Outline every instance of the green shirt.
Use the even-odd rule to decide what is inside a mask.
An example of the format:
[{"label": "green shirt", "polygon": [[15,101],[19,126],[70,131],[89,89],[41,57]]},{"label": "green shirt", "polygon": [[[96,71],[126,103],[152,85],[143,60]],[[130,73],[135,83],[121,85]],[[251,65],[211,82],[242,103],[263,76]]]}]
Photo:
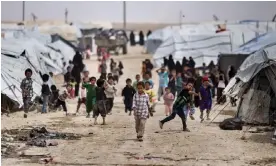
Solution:
[{"label": "green shirt", "polygon": [[85,84],[81,85],[87,89],[87,100],[92,100],[96,102],[96,87],[97,86],[93,85],[87,83],[83,83]]}]

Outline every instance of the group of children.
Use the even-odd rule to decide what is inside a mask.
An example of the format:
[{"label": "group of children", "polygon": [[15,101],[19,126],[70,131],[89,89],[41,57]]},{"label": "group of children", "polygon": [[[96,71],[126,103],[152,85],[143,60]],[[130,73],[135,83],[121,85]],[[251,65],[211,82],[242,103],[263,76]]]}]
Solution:
[{"label": "group of children", "polygon": [[[126,85],[123,89],[121,94],[125,105],[125,112],[132,116],[132,111],[134,112],[136,133],[138,141],[143,141],[143,135],[144,133],[146,120],[155,113],[155,107],[158,101],[160,101],[162,96],[164,101],[165,111],[166,118],[159,122],[161,130],[165,123],[173,119],[177,114],[181,118],[184,131],[189,131],[186,122],[188,114],[193,121],[194,119],[193,115],[195,111],[194,97],[197,96],[200,98],[200,102],[199,106],[201,112],[200,117],[203,121],[203,114],[204,110],[207,110],[207,119],[209,119],[209,115],[212,105],[212,96],[211,89],[213,85],[210,83],[209,78],[203,77],[202,84],[198,93],[195,93],[194,86],[194,80],[190,79],[186,80],[182,79],[181,74],[177,74],[175,70],[168,72],[166,68],[162,67],[156,71],[159,77],[158,96],[154,91],[154,83],[151,79],[152,74],[148,71],[143,74],[143,81],[138,73],[134,82],[129,77],[126,81]],[[94,77],[89,77],[89,72],[84,70],[83,75],[82,83],[77,106],[76,113],[78,113],[81,105],[85,104],[88,119],[92,111],[93,111],[94,124],[97,124],[97,118],[100,114],[103,119],[103,124],[106,124],[105,119],[106,115],[111,113],[113,106],[114,100],[117,90],[114,81],[118,82],[117,75],[113,73],[108,74],[106,79],[106,75],[102,75],[98,80]],[[67,115],[66,98],[74,98],[74,80],[70,80],[62,94],[59,94],[59,91],[53,84],[50,89],[47,83],[49,78],[43,76],[42,95],[43,104],[42,113],[47,113],[48,100],[55,110],[61,106]],[[30,102],[32,97],[32,71],[28,68],[25,73],[26,77],[21,84],[25,112],[24,116],[26,119],[28,110],[28,102]],[[70,66],[66,69],[70,72]],[[111,65],[115,65],[112,61]],[[111,67],[116,67],[116,65]]]}]

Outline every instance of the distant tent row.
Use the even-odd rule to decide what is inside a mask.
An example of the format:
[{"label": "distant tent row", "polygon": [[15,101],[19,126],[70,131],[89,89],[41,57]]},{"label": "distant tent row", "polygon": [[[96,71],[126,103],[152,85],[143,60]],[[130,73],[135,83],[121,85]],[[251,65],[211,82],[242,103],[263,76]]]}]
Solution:
[{"label": "distant tent row", "polygon": [[203,63],[208,64],[212,61],[217,62],[218,55],[222,53],[231,53],[231,52],[247,42],[260,35],[276,30],[276,22],[259,22],[257,27],[253,22],[239,22],[229,23],[225,24],[227,30],[217,33],[217,29],[218,23],[214,22],[215,23],[209,23],[188,25],[174,26],[168,27],[151,32],[153,33],[147,39],[145,47],[148,53],[153,54],[153,58],[157,66],[161,66],[163,62],[164,57],[168,58],[169,55],[172,55],[175,61],[180,61],[184,57],[192,57],[196,63],[196,67],[200,67]]}]

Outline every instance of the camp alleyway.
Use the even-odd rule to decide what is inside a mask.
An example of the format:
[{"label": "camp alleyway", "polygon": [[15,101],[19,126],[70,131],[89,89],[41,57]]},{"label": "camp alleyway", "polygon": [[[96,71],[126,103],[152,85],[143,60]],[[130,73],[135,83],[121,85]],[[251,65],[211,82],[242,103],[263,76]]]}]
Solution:
[{"label": "camp alleyway", "polygon": [[[65,117],[63,112],[59,112],[44,114],[34,112],[30,113],[27,119],[22,118],[22,112],[18,112],[10,115],[10,117],[2,116],[2,129],[21,128],[24,126],[45,126],[49,130],[87,135],[79,140],[58,140],[58,146],[52,147],[31,147],[24,151],[24,155],[50,154],[53,158],[53,162],[49,165],[70,165],[74,166],[85,165],[191,165],[197,165],[202,166],[206,165],[215,166],[233,165],[237,166],[242,165],[276,165],[275,147],[271,142],[271,136],[266,133],[246,133],[246,140],[241,139],[243,132],[239,131],[226,131],[220,130],[217,123],[229,117],[228,113],[233,111],[236,108],[226,107],[225,113],[218,116],[213,123],[208,126],[208,122],[200,123],[198,109],[194,121],[188,119],[188,126],[191,132],[181,132],[182,127],[180,118],[176,117],[176,119],[170,122],[165,124],[163,130],[159,129],[158,121],[164,117],[164,107],[162,101],[156,106],[157,113],[147,121],[144,142],[137,142],[134,127],[134,116],[129,116],[124,111],[124,106],[120,94],[121,90],[125,85],[125,78],[130,77],[133,81],[135,75],[141,72],[140,66],[141,62],[150,55],[143,55],[138,51],[130,55],[115,57],[115,60],[121,59],[125,67],[123,75],[120,82],[117,86],[118,92],[115,100],[115,104],[112,115],[107,116],[107,125],[93,125],[93,119],[87,119],[84,115]],[[41,165],[38,160],[15,157],[2,159],[2,166],[32,166]],[[85,62],[92,76],[98,76],[97,69],[98,63],[94,57],[94,59]],[[71,113],[75,112],[77,100],[72,101],[68,101],[68,108]],[[211,115],[211,119],[218,113],[220,109],[215,109],[217,111]],[[155,74],[152,79],[157,83],[157,77]],[[62,84],[62,77],[56,82]],[[100,117],[98,122],[101,123]]]}]

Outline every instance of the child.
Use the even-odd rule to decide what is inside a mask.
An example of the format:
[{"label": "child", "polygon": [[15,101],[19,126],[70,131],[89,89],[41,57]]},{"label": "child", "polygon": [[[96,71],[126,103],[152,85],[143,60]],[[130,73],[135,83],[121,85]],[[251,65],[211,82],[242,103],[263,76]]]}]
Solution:
[{"label": "child", "polygon": [[21,83],[20,87],[22,91],[22,95],[24,106],[23,104],[24,110],[24,118],[27,118],[28,111],[30,107],[31,100],[33,96],[33,86],[32,88],[33,81],[31,77],[32,75],[32,70],[29,68],[25,70],[25,74],[26,78],[23,79]]},{"label": "child", "polygon": [[168,112],[170,114],[172,113],[172,109],[174,98],[174,96],[171,92],[171,91],[169,87],[166,87],[165,90],[165,94],[163,96],[165,108],[165,115],[168,116]]},{"label": "child", "polygon": [[120,60],[119,62],[119,66],[118,64],[119,70],[119,76],[123,75],[123,71],[124,67],[122,62]]},{"label": "child", "polygon": [[[192,94],[191,95],[191,100],[190,107],[188,107],[189,115],[191,120],[195,120],[194,116],[193,116],[195,112],[195,97],[197,97],[199,96],[194,94],[196,94],[195,89],[194,87],[192,92],[194,93]],[[185,111],[184,109],[183,111]]]},{"label": "child", "polygon": [[114,77],[109,77],[107,83],[106,81],[104,86],[105,90],[105,93],[109,104],[109,108],[108,112],[110,115],[113,107],[114,101],[114,97],[117,90],[116,89],[114,85],[113,78]]},{"label": "child", "polygon": [[70,99],[71,98],[75,98],[75,91],[72,85],[70,83],[69,85],[67,85],[66,89],[68,94],[69,94]]},{"label": "child", "polygon": [[170,74],[169,77],[168,87],[169,87],[171,92],[175,97],[176,93],[176,80],[177,82],[176,70],[174,69],[172,69]]},{"label": "child", "polygon": [[134,81],[132,86],[134,87],[135,91],[137,91],[137,83],[140,82],[140,75],[138,73],[135,78],[136,78],[136,81]]},{"label": "child", "polygon": [[157,70],[156,72],[157,72],[159,77],[159,81],[158,96],[158,101],[160,101],[161,96],[165,93],[165,89],[168,85],[168,73],[165,68],[166,67],[162,67],[162,68]]},{"label": "child", "polygon": [[51,109],[53,109],[58,99],[59,95],[59,90],[55,87],[57,86],[53,85],[50,87],[51,91],[49,103],[51,104],[49,104]]},{"label": "child", "polygon": [[[191,101],[191,94],[193,94],[193,92],[191,91],[193,88],[193,84],[190,80],[185,87],[180,93],[177,97],[177,98],[173,105],[173,110],[172,114],[159,122],[160,128],[162,129],[164,124],[169,121],[175,118],[176,114],[181,118],[183,126],[183,131],[189,132],[190,130],[187,128],[186,119],[185,113],[186,112],[189,106],[189,104]],[[185,111],[184,113],[183,108],[185,108]]]},{"label": "child", "polygon": [[143,79],[144,84],[147,82],[151,83],[150,84],[150,88],[152,89],[154,85],[153,81],[150,79],[151,77],[149,72],[146,72],[144,77],[144,81]]},{"label": "child", "polygon": [[120,74],[119,75],[120,70],[115,61],[114,64],[112,71],[111,69],[111,71],[114,79],[114,83],[116,80],[116,83],[118,83]]},{"label": "child", "polygon": [[131,86],[132,80],[128,78],[126,81],[126,85],[127,84],[123,90],[122,91],[123,100],[125,105],[125,110],[126,114],[128,110],[129,112],[129,116],[131,116],[132,106],[133,100],[133,96],[136,92],[134,88]]},{"label": "child", "polygon": [[[85,87],[83,85],[80,90],[80,94],[79,97],[80,95],[78,102],[76,113],[78,113],[79,109],[81,105],[81,104],[85,104],[86,106],[86,99],[87,91]],[[88,83],[84,77],[83,80],[83,84],[84,84]]]},{"label": "child", "polygon": [[89,71],[88,70],[84,70],[83,73],[83,82],[89,82],[89,78],[90,80],[89,75]]},{"label": "child", "polygon": [[212,95],[211,90],[213,86],[209,81],[209,78],[207,77],[203,77],[203,83],[201,87],[200,88],[199,94],[200,100],[200,110],[201,112],[200,117],[201,121],[205,120],[203,118],[203,111],[206,110],[207,112],[207,120],[210,120],[210,117],[209,116],[212,105]]},{"label": "child", "polygon": [[[70,86],[75,87],[76,83],[77,84],[73,76],[72,78],[71,76],[70,81],[68,85],[72,85]],[[67,86],[66,85],[66,87],[67,87]]]},{"label": "child", "polygon": [[62,106],[63,110],[66,114],[67,117],[68,113],[67,115],[67,108],[65,99],[66,100],[69,96],[69,95],[65,89],[64,92],[60,95],[59,96],[56,103],[55,108],[56,109],[60,107],[60,104]]},{"label": "child", "polygon": [[100,69],[101,75],[102,78],[106,79],[107,72],[107,68],[106,61],[107,60],[103,59],[100,65]]},{"label": "child", "polygon": [[149,96],[150,108],[149,106],[150,113],[156,112],[155,111],[155,107],[157,103],[156,99],[156,95],[153,89],[150,88],[150,82],[147,82],[144,84],[145,88],[145,93]]},{"label": "child", "polygon": [[135,95],[134,93],[133,102],[133,106],[132,108],[134,112],[136,131],[137,135],[137,139],[140,141],[143,141],[143,137],[145,128],[145,124],[149,114],[148,105],[149,101],[149,97],[144,91],[144,83],[142,82],[138,82],[137,85],[138,92]]},{"label": "child", "polygon": [[96,102],[96,89],[95,82],[96,84],[96,79],[95,77],[91,77],[90,80],[91,84],[85,83],[82,85],[85,89],[86,87],[87,92],[86,97],[86,108],[87,114],[86,118],[89,118],[90,116],[91,111],[92,111],[94,106]]},{"label": "child", "polygon": [[47,83],[49,79],[49,75],[45,74],[42,77],[43,81],[42,90],[41,89],[43,104],[42,108],[42,112],[40,113],[44,114],[42,113],[47,113],[48,102],[49,100],[50,93],[50,89],[48,83]]},{"label": "child", "polygon": [[106,124],[105,118],[108,110],[109,110],[108,105],[109,107],[108,102],[105,93],[104,82],[106,81],[102,79],[98,79],[97,81],[96,94],[96,102],[95,106],[93,110],[94,124],[97,125],[97,118],[99,115],[100,114],[102,116],[103,120],[102,126]]},{"label": "child", "polygon": [[66,86],[70,81],[71,75],[71,71],[70,73],[71,69],[69,65],[67,68],[67,71],[64,76],[64,82]]}]

